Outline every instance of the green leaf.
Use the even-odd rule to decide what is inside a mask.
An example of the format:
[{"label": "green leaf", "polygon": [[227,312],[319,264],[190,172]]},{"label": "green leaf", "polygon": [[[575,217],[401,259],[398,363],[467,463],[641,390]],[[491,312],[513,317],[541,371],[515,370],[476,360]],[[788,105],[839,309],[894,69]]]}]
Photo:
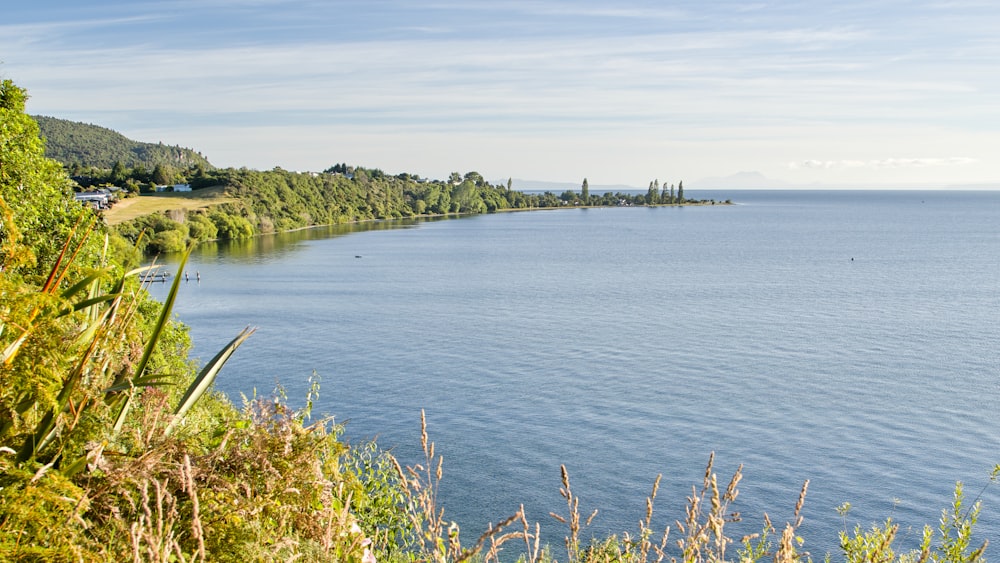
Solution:
[{"label": "green leaf", "polygon": [[239,346],[256,330],[248,326],[212,359],[206,365],[189,387],[176,409],[174,418],[165,430],[165,435],[169,435],[188,411],[204,394],[209,388],[220,370]]},{"label": "green leaf", "polygon": [[97,280],[104,276],[105,272],[103,271],[96,271],[86,276],[76,283],[62,292],[60,296],[67,299],[87,288],[92,282]]},{"label": "green leaf", "polygon": [[[141,377],[152,355],[161,333],[169,321],[173,305],[180,287],[181,275],[192,250],[194,246],[189,246],[182,256],[177,269],[178,273],[175,277],[164,303],[159,316],[148,339],[142,356],[136,368],[133,378],[130,382],[134,387],[135,380]],[[114,433],[118,433],[122,427],[131,405],[132,397],[131,393],[125,396],[115,421],[113,428]]]}]

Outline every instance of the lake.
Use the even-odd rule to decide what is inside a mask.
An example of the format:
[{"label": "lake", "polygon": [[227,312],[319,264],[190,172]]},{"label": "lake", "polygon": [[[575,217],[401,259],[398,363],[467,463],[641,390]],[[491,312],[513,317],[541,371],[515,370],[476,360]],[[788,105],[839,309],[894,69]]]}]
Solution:
[{"label": "lake", "polygon": [[[314,370],[323,385],[314,411],[347,423],[346,438],[354,444],[375,437],[407,464],[419,462],[420,410],[426,409],[430,437],[445,458],[441,497],[448,518],[460,522],[467,542],[524,503],[530,520],[542,522],[544,540],[559,548],[566,529],[547,514],[566,511],[560,492],[560,464],[566,464],[583,513],[601,510],[584,537],[636,530],[655,476],[664,473],[654,519],[657,529],[683,517],[684,498],[699,484],[711,451],[722,482],[745,463],[738,509],[745,519],[731,534],[758,532],[765,510],[777,524],[790,519],[803,480],[811,480],[800,534],[816,560],[837,549],[837,532],[846,522],[834,508],[849,501],[847,524],[869,526],[890,516],[901,525],[897,547],[916,547],[923,523],[935,525],[958,480],[965,482],[968,501],[980,494],[1000,456],[1000,193],[929,191],[689,191],[689,197],[734,200],[733,206],[583,209],[494,214],[447,220],[385,222],[318,229],[199,247],[192,256],[174,311],[190,327],[196,355],[209,358],[247,324],[259,329],[221,372],[216,386],[238,402],[240,394],[269,393],[279,381],[294,405],[302,405]],[[1000,540],[1000,491],[994,485],[985,491],[977,538]]]}]

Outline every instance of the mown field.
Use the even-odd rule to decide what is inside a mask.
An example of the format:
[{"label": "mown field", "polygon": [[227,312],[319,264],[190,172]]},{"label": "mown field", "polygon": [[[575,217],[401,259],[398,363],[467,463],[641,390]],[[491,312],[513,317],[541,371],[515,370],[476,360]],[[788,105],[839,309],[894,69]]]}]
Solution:
[{"label": "mown field", "polygon": [[236,201],[236,198],[225,196],[223,186],[215,186],[188,192],[147,194],[122,200],[117,203],[110,209],[104,212],[104,218],[109,225],[116,225],[137,217],[161,211],[180,209],[188,210],[205,209],[213,206]]}]

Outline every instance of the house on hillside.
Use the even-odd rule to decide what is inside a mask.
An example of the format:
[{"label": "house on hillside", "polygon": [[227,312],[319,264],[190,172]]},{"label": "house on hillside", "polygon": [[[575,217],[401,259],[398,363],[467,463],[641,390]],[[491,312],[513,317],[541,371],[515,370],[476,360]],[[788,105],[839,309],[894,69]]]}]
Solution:
[{"label": "house on hillside", "polygon": [[155,191],[160,193],[167,192],[188,192],[192,191],[190,184],[176,184],[172,185],[156,185]]}]

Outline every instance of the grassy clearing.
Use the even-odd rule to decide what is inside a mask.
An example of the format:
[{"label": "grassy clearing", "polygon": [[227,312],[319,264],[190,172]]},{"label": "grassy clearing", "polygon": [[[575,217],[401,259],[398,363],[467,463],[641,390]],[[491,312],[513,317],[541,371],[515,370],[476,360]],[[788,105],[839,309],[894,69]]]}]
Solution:
[{"label": "grassy clearing", "polygon": [[110,209],[104,212],[104,218],[109,225],[116,225],[138,217],[162,211],[180,209],[189,210],[203,209],[226,203],[235,202],[236,198],[225,196],[223,186],[215,186],[190,192],[148,194],[125,199],[117,203]]}]

